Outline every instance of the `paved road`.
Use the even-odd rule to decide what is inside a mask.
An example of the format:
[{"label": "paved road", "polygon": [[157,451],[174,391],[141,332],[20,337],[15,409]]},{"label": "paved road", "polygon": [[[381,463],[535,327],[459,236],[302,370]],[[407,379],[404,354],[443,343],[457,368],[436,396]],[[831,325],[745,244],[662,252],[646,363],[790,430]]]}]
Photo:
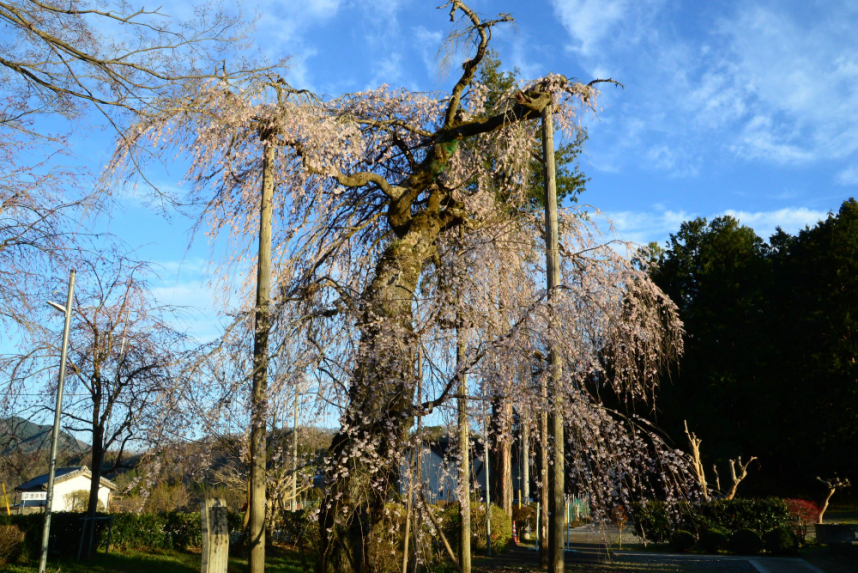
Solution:
[{"label": "paved road", "polygon": [[594,563],[605,564],[609,562],[624,564],[639,564],[643,570],[658,570],[733,573],[826,573],[800,558],[781,558],[757,556],[751,557],[742,556],[654,553],[624,550],[607,552],[606,544],[613,546],[622,538],[622,544],[639,544],[643,541],[627,528],[622,531],[615,527],[601,528],[593,524],[569,529],[567,559],[568,563]]}]

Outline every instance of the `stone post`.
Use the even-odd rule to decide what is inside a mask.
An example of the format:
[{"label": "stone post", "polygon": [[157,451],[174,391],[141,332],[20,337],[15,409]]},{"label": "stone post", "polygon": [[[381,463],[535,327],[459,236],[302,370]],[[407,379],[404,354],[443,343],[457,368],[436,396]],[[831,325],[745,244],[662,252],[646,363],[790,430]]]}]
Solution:
[{"label": "stone post", "polygon": [[202,549],[202,560],[201,573],[226,573],[228,564],[229,537],[228,510],[225,500],[221,498],[207,499],[201,503]]}]

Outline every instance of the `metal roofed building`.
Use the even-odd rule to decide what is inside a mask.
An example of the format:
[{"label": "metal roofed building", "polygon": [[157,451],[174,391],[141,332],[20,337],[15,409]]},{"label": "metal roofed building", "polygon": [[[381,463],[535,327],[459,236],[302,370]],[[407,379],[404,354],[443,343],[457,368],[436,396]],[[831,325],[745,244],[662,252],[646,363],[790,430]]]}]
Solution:
[{"label": "metal roofed building", "polygon": [[[55,474],[54,489],[51,512],[62,511],[75,511],[74,492],[83,491],[89,493],[93,474],[87,466],[57,468]],[[46,504],[48,477],[47,472],[16,487],[15,491],[19,492],[22,510],[26,511],[26,508],[39,508],[43,509]],[[106,511],[108,507],[111,493],[118,490],[118,486],[111,481],[101,476],[98,494],[98,499]]]}]

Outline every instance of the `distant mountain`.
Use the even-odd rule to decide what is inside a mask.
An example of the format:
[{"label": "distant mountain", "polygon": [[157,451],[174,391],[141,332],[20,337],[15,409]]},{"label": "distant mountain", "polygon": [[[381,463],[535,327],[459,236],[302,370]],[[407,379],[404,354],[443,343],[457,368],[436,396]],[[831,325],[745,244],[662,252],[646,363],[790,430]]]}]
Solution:
[{"label": "distant mountain", "polygon": [[[19,450],[28,453],[50,448],[52,425],[40,425],[16,416],[0,419],[0,454],[5,454],[15,450]],[[58,450],[67,454],[79,454],[89,450],[89,445],[77,439],[68,432],[61,430],[58,439]]]}]

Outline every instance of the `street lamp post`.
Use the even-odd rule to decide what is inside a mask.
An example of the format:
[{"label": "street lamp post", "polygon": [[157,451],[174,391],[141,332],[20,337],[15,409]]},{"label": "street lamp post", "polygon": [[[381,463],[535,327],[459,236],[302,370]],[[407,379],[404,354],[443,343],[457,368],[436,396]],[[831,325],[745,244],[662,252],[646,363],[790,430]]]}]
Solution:
[{"label": "street lamp post", "polygon": [[64,313],[65,319],[61,353],[61,360],[56,402],[55,416],[52,434],[50,463],[49,468],[45,515],[39,569],[39,573],[45,573],[46,567],[51,518],[51,509],[55,477],[58,442],[67,354],[68,348],[71,314],[76,273],[75,270],[71,270],[70,275],[67,302],[65,307],[53,302],[48,301],[49,305]]}]

